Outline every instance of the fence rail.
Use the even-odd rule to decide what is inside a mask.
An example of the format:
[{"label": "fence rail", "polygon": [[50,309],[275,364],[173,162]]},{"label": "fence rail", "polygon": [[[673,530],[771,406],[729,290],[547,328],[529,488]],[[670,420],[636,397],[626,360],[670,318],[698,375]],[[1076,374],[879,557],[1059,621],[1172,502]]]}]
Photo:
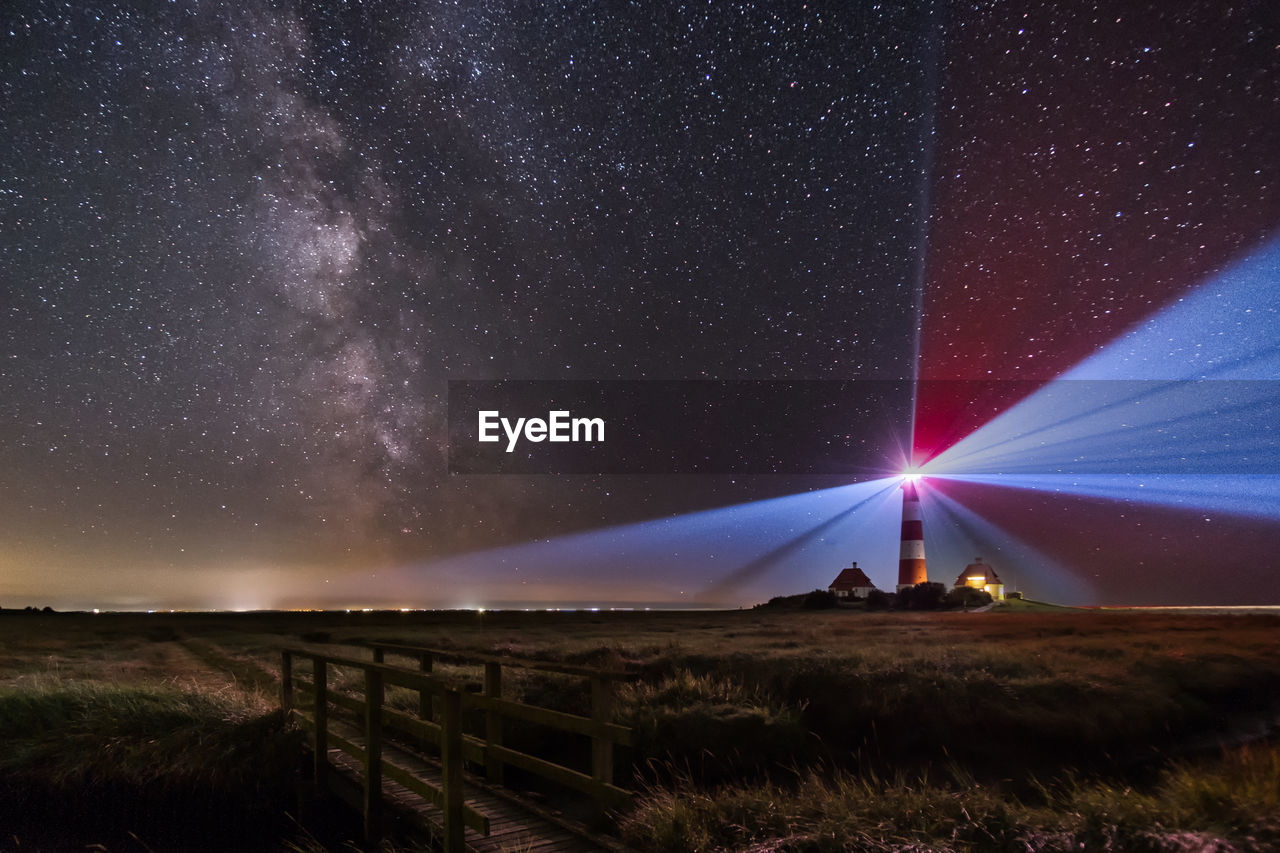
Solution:
[{"label": "fence rail", "polygon": [[[614,784],[614,746],[632,744],[631,729],[612,722],[614,683],[628,674],[595,669],[394,644],[372,644],[372,661],[305,648],[283,648],[281,663],[281,706],[311,734],[314,750],[314,776],[317,789],[324,789],[331,746],[351,756],[361,767],[365,837],[371,841],[381,836],[382,782],[384,775],[443,811],[444,848],[449,853],[465,851],[464,826],[488,836],[490,818],[464,802],[464,761],[483,768],[487,782],[502,785],[505,766],[515,767],[587,794],[603,808],[629,805],[632,793]],[[591,686],[591,715],[586,717],[502,698],[502,672],[508,666],[587,678]],[[588,773],[503,745],[503,721],[518,720],[588,737],[591,743],[591,769]],[[440,749],[441,784],[435,785],[383,757],[384,736],[390,741],[404,738]],[[459,660],[484,667],[482,693],[471,692],[466,683],[433,671],[436,659]],[[363,672],[362,699],[330,688],[329,678],[332,668],[353,668]],[[417,716],[386,707],[383,695],[388,684],[406,688],[419,694]],[[359,722],[358,735],[364,745],[343,734],[343,724],[330,718],[330,706],[347,712]],[[484,733],[480,736],[463,732],[463,712],[472,709],[483,712]],[[388,653],[414,658],[416,670],[387,664],[384,659]],[[294,670],[298,658],[311,662],[309,682]],[[298,707],[298,698],[309,700],[310,713]]]}]

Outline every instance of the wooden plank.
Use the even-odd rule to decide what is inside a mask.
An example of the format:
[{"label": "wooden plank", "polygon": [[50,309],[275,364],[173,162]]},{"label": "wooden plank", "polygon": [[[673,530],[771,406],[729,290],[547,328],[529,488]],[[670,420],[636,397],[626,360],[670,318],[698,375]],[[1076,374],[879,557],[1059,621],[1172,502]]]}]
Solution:
[{"label": "wooden plank", "polygon": [[313,695],[310,684],[302,680],[295,674],[293,682],[293,694],[294,700],[293,707],[293,711],[297,711],[301,708],[309,711],[313,711]]},{"label": "wooden plank", "polygon": [[632,730],[625,726],[559,711],[476,694],[467,694],[463,702],[468,706],[486,710],[493,709],[508,717],[544,725],[590,737],[603,736],[621,745],[632,745]]},{"label": "wooden plank", "polygon": [[383,664],[377,666],[384,673],[384,677],[387,683],[430,694],[441,694],[449,685],[461,687],[460,679],[448,679],[433,673],[428,675],[415,671],[389,665]]},{"label": "wooden plank", "polygon": [[[351,712],[362,720],[366,713],[366,706],[364,702],[352,696],[345,694],[328,692],[328,702]],[[388,715],[394,715],[412,722],[420,722],[411,717],[384,706],[382,713],[384,726],[388,725]],[[408,733],[418,735],[434,743],[435,735],[425,734],[423,729],[415,728],[410,729],[401,724],[397,723],[397,727]],[[301,694],[308,696],[312,695],[306,685],[299,688]]]},{"label": "wooden plank", "polygon": [[519,846],[520,853],[553,853],[553,851],[582,849],[574,842],[580,842],[580,839],[570,834],[548,838],[539,838],[526,845]]},{"label": "wooden plank", "polygon": [[[489,837],[500,842],[509,840],[513,836],[532,834],[528,822],[511,824],[504,832],[492,832]],[[537,833],[537,838],[542,841],[566,838],[573,838],[578,837],[567,830],[548,824],[547,827],[537,827],[545,831]]]},{"label": "wooden plank", "polygon": [[358,760],[362,763],[366,760],[366,751],[359,745],[339,735],[334,732],[330,731],[328,741],[336,748]]},{"label": "wooden plank", "polygon": [[335,705],[362,717],[366,713],[365,703],[347,694],[337,693],[331,691],[328,695],[328,701]]},{"label": "wooden plank", "polygon": [[315,718],[313,753],[313,779],[318,793],[323,793],[327,761],[328,713],[327,666],[323,659],[314,659],[313,664],[313,678],[312,691],[313,711]]},{"label": "wooden plank", "polygon": [[[419,690],[419,709],[418,714],[421,719],[430,721],[432,717],[432,693],[424,688]],[[429,674],[433,671],[433,656],[428,652],[419,654],[419,672]]]},{"label": "wooden plank", "polygon": [[460,819],[463,800],[463,768],[461,718],[461,697],[457,691],[448,691],[443,695],[442,710],[442,787],[446,796],[444,807],[444,841],[445,853],[465,853],[464,826]]},{"label": "wooden plank", "polygon": [[383,692],[382,673],[373,668],[365,669],[365,746],[366,750],[364,772],[365,776],[364,819],[365,841],[375,845],[381,837],[382,775],[382,710]]},{"label": "wooden plank", "polygon": [[542,775],[551,780],[579,790],[611,805],[620,806],[629,804],[633,798],[632,793],[608,783],[599,782],[591,776],[533,756],[504,747],[496,746],[491,748],[504,762],[528,771]]},{"label": "wooden plank", "polygon": [[[445,795],[441,788],[384,758],[383,768],[388,777],[437,808],[444,808],[446,800]],[[464,825],[482,835],[491,835],[491,821],[489,817],[473,808],[464,804],[462,812]]]},{"label": "wooden plank", "polygon": [[426,720],[413,718],[391,709],[384,709],[384,725],[395,730],[424,742],[437,746],[440,744],[442,727],[438,724]]},{"label": "wooden plank", "polygon": [[281,650],[281,708],[287,717],[293,706],[293,691],[292,654],[287,650]]},{"label": "wooden plank", "polygon": [[[592,737],[592,778],[598,782],[608,785],[613,784],[613,742],[606,737],[597,732]],[[592,720],[600,727],[611,719],[613,712],[613,688],[611,682],[599,677],[593,677],[591,681],[592,703]]]},{"label": "wooden plank", "polygon": [[636,678],[638,674],[624,671],[610,670],[587,666],[557,663],[513,656],[487,654],[392,643],[370,642],[366,646],[413,657],[426,653],[445,660],[454,660],[479,664],[491,662],[551,673],[587,677],[602,675],[613,678],[622,679]]},{"label": "wooden plank", "polygon": [[[442,727],[438,724],[414,718],[400,712],[383,708],[384,726],[435,745],[440,745]],[[485,744],[477,738],[464,734],[461,748],[464,759],[480,765],[486,762]]]},{"label": "wooden plank", "polygon": [[[442,790],[443,781],[438,770],[424,761],[389,744],[383,744],[383,770],[397,777],[397,782],[413,794],[437,807],[442,807],[444,800]],[[336,746],[358,759],[361,765],[366,761],[367,754],[356,741],[360,736],[352,726],[338,725],[351,740],[334,733],[332,738]],[[487,815],[464,802],[463,807],[463,824],[481,834],[487,834],[489,819]],[[415,781],[411,783],[404,781],[406,777]]]},{"label": "wooden plank", "polygon": [[[497,837],[492,836],[485,840],[489,842],[490,849],[505,851],[519,851],[523,853],[537,845],[547,843],[548,837],[540,834],[539,828],[535,827]],[[551,839],[554,844],[562,845],[566,843],[564,839]]]},{"label": "wooden plank", "polygon": [[[491,704],[485,712],[486,778],[493,785],[503,785],[503,766],[501,761],[492,750],[492,746],[502,744],[502,714]],[[501,663],[489,661],[484,664],[484,694],[487,698],[501,700]]]},{"label": "wooden plank", "polygon": [[[351,712],[362,719],[365,713],[365,704],[351,696],[331,691],[326,692],[327,704],[335,705]],[[310,685],[299,684],[297,689],[299,695],[314,702],[315,698]]]},{"label": "wooden plank", "polygon": [[304,648],[286,647],[292,654],[313,659],[323,659],[334,665],[355,668],[363,671],[374,670],[382,673],[385,683],[392,683],[416,689],[420,688],[436,691],[443,690],[450,680],[434,674],[427,674],[412,670],[345,656],[318,652]]}]

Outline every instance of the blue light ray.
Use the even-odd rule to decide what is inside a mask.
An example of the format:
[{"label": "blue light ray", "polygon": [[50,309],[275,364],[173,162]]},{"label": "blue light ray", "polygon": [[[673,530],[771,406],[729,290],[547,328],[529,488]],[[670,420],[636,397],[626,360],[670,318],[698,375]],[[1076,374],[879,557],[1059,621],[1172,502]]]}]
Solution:
[{"label": "blue light ray", "polygon": [[[1155,316],[1061,377],[1073,380],[1144,380],[1147,384],[1054,381],[927,463],[923,471],[931,478],[1264,518],[1280,520],[1280,477],[1258,476],[1258,470],[1280,470],[1276,431],[1280,416],[1277,382],[1196,384],[1185,379],[1272,380],[1280,378],[1280,243],[1272,243]],[[390,585],[412,599],[446,607],[525,602],[588,602],[603,589],[612,601],[665,603],[732,596],[715,604],[752,603],[775,593],[825,587],[837,570],[856,558],[880,588],[892,588],[896,575],[898,501],[875,496],[898,481],[892,478],[484,551],[401,568]],[[1003,563],[1012,580],[1054,600],[1087,601],[1095,594],[1089,583],[1010,532],[934,489],[925,503],[930,569],[945,583],[979,552]]]},{"label": "blue light ray", "polygon": [[454,556],[380,573],[386,594],[446,607],[547,604],[753,604],[777,594],[825,587],[852,558],[871,567],[873,581],[891,585],[896,570],[898,501],[892,500],[897,478],[883,479]]},{"label": "blue light ray", "polygon": [[1050,384],[930,461],[925,469],[931,474],[982,472],[1027,473],[1125,473],[1129,472],[1202,473],[1280,472],[1280,433],[1273,426],[1280,422],[1280,383],[1269,381],[1200,381],[1162,382],[1066,380]]},{"label": "blue light ray", "polygon": [[[967,564],[979,555],[994,568],[1008,591],[1022,590],[1031,597],[1063,603],[1088,603],[1096,600],[1096,591],[1090,583],[1027,542],[964,506],[938,489],[928,489],[923,503],[930,578],[950,587]],[[1007,485],[999,479],[995,485]]]},{"label": "blue light ray", "polygon": [[1280,381],[1280,352],[1276,331],[1280,326],[1280,241],[1258,251],[960,441],[927,463],[924,470],[931,476],[1105,498],[1280,518],[1276,497],[1280,480],[1266,475],[1280,474]]},{"label": "blue light ray", "polygon": [[[943,518],[932,526],[935,538],[978,531],[997,548],[1014,541],[1010,534],[942,493],[948,481],[1001,489],[989,496],[1004,517],[1032,520],[1044,547],[1068,556],[1075,573],[1029,548],[1026,562],[1041,574],[1027,583],[1054,600],[1084,602],[1094,596],[1084,572],[1105,573],[1107,594],[1138,602],[1162,596],[1171,602],[1201,595],[1197,581],[1204,554],[1222,555],[1238,579],[1273,572],[1268,530],[1280,521],[1280,378],[1280,243],[1273,243],[1252,255],[953,445],[923,466]],[[1053,505],[1030,495],[1060,495],[1072,514],[1056,524],[1056,516],[1032,517],[1018,507],[1020,490],[1037,513],[1052,512]],[[1214,591],[1225,600],[1258,595],[1247,583],[1245,592],[1229,586]],[[1083,512],[1080,499],[1101,501],[1096,522]],[[956,496],[966,504],[985,497],[967,492]]]},{"label": "blue light ray", "polygon": [[936,479],[1010,488],[1095,497],[1120,502],[1137,502],[1181,509],[1231,513],[1237,515],[1267,519],[1280,519],[1280,478],[1273,475],[1243,475],[1228,477],[1192,475],[1144,474],[1081,475],[1077,476],[1043,475],[972,474],[968,475],[940,475]]},{"label": "blue light ray", "polygon": [[1280,379],[1280,251],[1280,239],[1258,249],[1214,279],[1210,280],[1065,374],[1064,379],[1234,379],[1269,380]]},{"label": "blue light ray", "polygon": [[823,541],[825,536],[834,536],[843,522],[850,519],[873,503],[886,501],[890,496],[896,495],[896,481],[890,481],[880,491],[865,498],[797,536],[749,562],[740,568],[713,582],[700,598],[712,600],[716,597],[745,586],[771,572],[795,557],[810,545]]}]

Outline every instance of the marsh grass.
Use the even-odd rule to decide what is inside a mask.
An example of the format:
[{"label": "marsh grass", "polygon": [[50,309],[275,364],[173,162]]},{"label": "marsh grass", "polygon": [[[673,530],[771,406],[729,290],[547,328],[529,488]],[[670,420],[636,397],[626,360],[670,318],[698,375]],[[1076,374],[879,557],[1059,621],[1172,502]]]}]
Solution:
[{"label": "marsh grass", "polygon": [[[113,786],[128,793],[138,827],[152,814],[204,814],[199,792],[224,791],[229,804],[254,799],[285,811],[271,786],[290,777],[288,732],[266,712],[277,703],[279,647],[309,636],[343,654],[369,654],[346,643],[372,639],[629,670],[635,679],[620,686],[615,718],[635,728],[637,746],[618,757],[618,780],[646,790],[638,810],[622,819],[628,840],[645,850],[1179,850],[1276,850],[1277,755],[1273,746],[1254,746],[1208,762],[1186,754],[1170,766],[1185,744],[1230,737],[1241,716],[1280,708],[1280,622],[1273,617],[1031,611],[973,614],[877,614],[834,611],[646,614],[266,614],[0,620],[0,726],[20,732],[3,775],[105,811]],[[591,694],[584,679],[505,669],[503,696],[558,710],[585,714]],[[509,721],[505,742],[526,751],[585,766],[586,741]],[[335,667],[330,687],[359,696],[364,674],[357,667]],[[388,705],[413,713],[418,693],[390,686]],[[478,685],[481,669],[440,662],[439,671]],[[19,783],[6,791],[6,809],[25,796]]]},{"label": "marsh grass", "polygon": [[1035,798],[1021,800],[996,786],[981,785],[957,770],[951,783],[942,785],[898,774],[888,779],[869,774],[809,772],[786,783],[726,786],[710,790],[679,774],[665,786],[650,788],[622,825],[624,840],[641,850],[680,853],[721,850],[856,851],[947,850],[982,851],[1273,851],[1280,842],[1280,746],[1253,745],[1228,752],[1220,760],[1196,764],[1178,763],[1163,772],[1156,785],[1144,793],[1124,786],[1074,780],[1040,788]]},{"label": "marsh grass", "polygon": [[260,758],[291,760],[295,737],[287,731],[279,712],[258,716],[215,696],[171,689],[48,680],[19,688],[0,688],[0,728],[6,733],[7,747],[0,755],[0,770],[54,786],[89,782],[121,784],[195,784],[214,789],[240,786],[260,776]]},{"label": "marsh grass", "polygon": [[666,767],[675,766],[682,772],[705,783],[724,779],[767,778],[771,771],[811,759],[816,743],[802,721],[801,709],[782,706],[759,685],[749,686],[741,680],[712,673],[696,674],[686,669],[679,669],[661,680],[632,682],[621,687],[618,696],[621,720],[633,728],[637,754],[648,762],[644,769],[655,779]]},{"label": "marsh grass", "polygon": [[204,839],[217,846],[259,836],[265,828],[277,828],[292,803],[292,774],[301,750],[300,736],[286,726],[281,713],[258,714],[223,697],[171,688],[70,681],[48,677],[0,689],[0,731],[5,732],[5,749],[0,752],[0,814],[12,835],[38,834],[53,825],[91,841],[137,830],[139,838],[180,839],[201,848]]},{"label": "marsh grass", "polygon": [[[1240,715],[1276,708],[1280,698],[1280,627],[1272,616],[1111,613],[1028,607],[1025,612],[978,614],[879,614],[832,612],[685,614],[440,614],[412,630],[389,619],[384,627],[367,620],[351,630],[331,629],[331,640],[374,639],[481,652],[506,652],[553,662],[590,663],[637,674],[618,694],[617,719],[635,727],[637,744],[619,775],[661,785],[673,772],[708,790],[732,782],[770,784],[814,769],[877,778],[917,777],[941,785],[956,767],[972,778],[1022,796],[1033,793],[1038,780],[1068,777],[1149,782],[1160,766],[1187,743],[1229,734]],[[536,705],[583,714],[588,706],[585,682],[506,670],[503,694]],[[581,743],[512,722],[509,741],[532,753],[580,759]],[[457,674],[478,682],[477,668]]]}]

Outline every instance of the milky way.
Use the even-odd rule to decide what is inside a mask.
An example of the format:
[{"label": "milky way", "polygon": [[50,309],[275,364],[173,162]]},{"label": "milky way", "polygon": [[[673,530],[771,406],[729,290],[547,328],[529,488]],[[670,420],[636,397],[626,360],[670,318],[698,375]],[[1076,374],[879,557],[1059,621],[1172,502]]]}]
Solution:
[{"label": "milky way", "polygon": [[[1047,378],[1089,352],[1080,335],[1120,333],[1268,234],[1280,212],[1276,162],[1276,34],[1261,4],[1174,8],[1182,4],[1084,4],[1068,13],[1040,4],[521,4],[500,2],[59,4],[18,1],[0,16],[0,277],[4,287],[0,389],[0,605],[221,606],[326,600],[322,584],[376,584],[379,569],[464,550],[835,485],[831,480],[755,477],[459,477],[446,473],[446,381],[502,378],[908,378],[949,377],[1040,358]],[[628,580],[602,573],[601,589],[625,598]],[[1128,277],[1154,264],[1159,274],[1132,288]],[[1075,274],[1041,276],[1076,258]]]}]

